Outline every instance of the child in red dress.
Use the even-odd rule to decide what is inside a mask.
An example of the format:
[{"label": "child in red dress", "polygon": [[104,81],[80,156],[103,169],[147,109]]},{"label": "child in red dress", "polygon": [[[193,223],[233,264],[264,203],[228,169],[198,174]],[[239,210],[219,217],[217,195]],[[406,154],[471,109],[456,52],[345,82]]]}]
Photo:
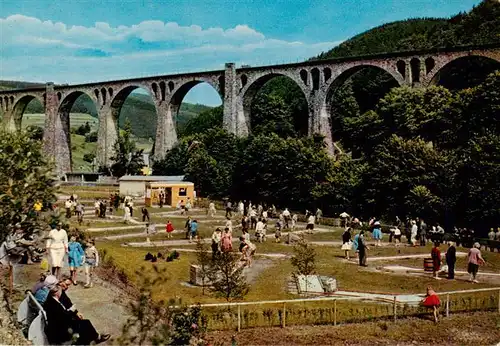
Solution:
[{"label": "child in red dress", "polygon": [[171,238],[172,237],[172,233],[174,230],[173,226],[170,221],[171,220],[168,220],[166,226],[167,238]]},{"label": "child in red dress", "polygon": [[440,298],[438,297],[436,293],[431,286],[428,286],[427,290],[427,294],[425,298],[421,301],[421,304],[425,307],[431,309],[433,309],[434,319],[436,323],[438,322],[439,308],[441,304],[440,302]]},{"label": "child in red dress", "polygon": [[433,275],[435,279],[439,279],[438,274],[440,270],[441,262],[441,253],[439,247],[439,242],[436,242],[433,247],[431,251],[431,255],[433,262]]}]

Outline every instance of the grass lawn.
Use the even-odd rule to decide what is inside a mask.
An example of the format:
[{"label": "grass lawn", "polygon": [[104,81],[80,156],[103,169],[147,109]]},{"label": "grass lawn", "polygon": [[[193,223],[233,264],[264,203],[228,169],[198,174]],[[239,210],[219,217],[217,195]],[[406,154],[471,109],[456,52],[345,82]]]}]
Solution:
[{"label": "grass lawn", "polygon": [[233,334],[237,344],[270,345],[395,345],[492,345],[500,341],[500,330],[498,326],[500,322],[500,316],[495,312],[480,312],[468,314],[457,314],[441,320],[437,325],[427,318],[410,318],[398,320],[397,322],[381,321],[350,324],[335,327],[331,325],[319,326],[308,326],[280,328],[259,328],[245,329],[236,334],[232,331],[215,331],[208,334],[207,340],[213,344],[230,345]]}]

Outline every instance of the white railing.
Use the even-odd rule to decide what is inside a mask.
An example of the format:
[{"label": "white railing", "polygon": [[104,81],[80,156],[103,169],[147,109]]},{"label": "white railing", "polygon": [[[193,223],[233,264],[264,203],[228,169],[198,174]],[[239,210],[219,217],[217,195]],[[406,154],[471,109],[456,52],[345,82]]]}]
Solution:
[{"label": "white railing", "polygon": [[[393,308],[393,320],[396,321],[398,316],[398,306],[413,305],[420,303],[417,301],[398,301],[398,296],[406,296],[410,295],[423,298],[426,294],[400,294],[398,295],[387,295],[387,298],[383,297],[358,296],[356,297],[327,297],[307,298],[283,300],[270,300],[262,301],[240,302],[217,303],[213,303],[190,305],[189,307],[211,308],[214,307],[227,307],[225,308],[237,307],[237,330],[241,331],[242,319],[241,306],[251,306],[275,304],[282,304],[281,311],[281,316],[285,316],[281,320],[281,327],[286,327],[286,309],[287,305],[299,303],[333,302],[333,326],[337,325],[337,302],[348,301],[366,301],[376,303],[392,304]],[[466,290],[441,292],[437,295],[442,297],[446,296],[445,305],[445,316],[449,318],[450,312],[450,296],[486,292],[498,292],[498,306],[497,310],[500,314],[500,287],[495,287],[491,288],[473,289]]]}]

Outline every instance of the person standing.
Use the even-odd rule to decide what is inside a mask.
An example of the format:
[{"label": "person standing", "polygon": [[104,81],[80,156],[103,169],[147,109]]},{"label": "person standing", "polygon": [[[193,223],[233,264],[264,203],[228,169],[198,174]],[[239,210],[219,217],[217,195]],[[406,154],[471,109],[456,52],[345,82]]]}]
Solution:
[{"label": "person standing", "polygon": [[124,211],[124,223],[128,223],[130,221],[131,217],[131,209],[128,204],[125,204]]},{"label": "person standing", "polygon": [[232,236],[228,228],[226,228],[224,233],[221,238],[221,248],[222,252],[228,252],[232,251]]},{"label": "person standing", "polygon": [[211,238],[212,240],[211,249],[212,247],[212,259],[214,259],[220,254],[221,246],[221,236],[222,236],[220,227],[219,229],[218,227],[213,233]]},{"label": "person standing", "polygon": [[415,220],[411,220],[411,233],[410,237],[412,246],[417,246],[417,241],[418,227]]},{"label": "person standing", "polygon": [[67,199],[65,203],[66,217],[66,219],[70,219],[71,217],[71,209],[73,205],[72,201],[69,199]]},{"label": "person standing", "polygon": [[245,207],[243,202],[241,200],[238,205],[238,212],[240,216],[243,216],[244,214]]},{"label": "person standing", "polygon": [[163,192],[160,192],[159,195],[159,208],[162,208],[163,206],[164,200],[164,196]]},{"label": "person standing", "polygon": [[188,217],[185,224],[185,229],[186,233],[185,235],[186,239],[189,239],[189,237],[191,229],[191,225],[192,221],[190,216],[188,216]]},{"label": "person standing", "polygon": [[312,232],[314,230],[315,218],[315,217],[312,213],[308,216],[307,221],[306,230],[308,230]]},{"label": "person standing", "polygon": [[359,238],[360,234],[359,233],[355,235],[353,239],[352,249],[354,252],[355,256],[358,256],[359,251],[358,248],[359,242]]},{"label": "person standing", "polygon": [[317,223],[319,225],[323,214],[321,209],[319,208],[317,208],[316,213],[316,218],[315,220]]},{"label": "person standing", "polygon": [[441,253],[439,247],[439,242],[436,242],[433,247],[431,251],[431,255],[433,262],[433,276],[435,279],[439,279],[438,274],[440,269],[441,263]]},{"label": "person standing", "polygon": [[426,245],[427,235],[427,225],[422,218],[420,221],[420,246],[424,246]]},{"label": "person standing", "polygon": [[490,251],[493,252],[494,250],[493,241],[494,243],[496,235],[494,229],[495,228],[491,228],[489,233],[488,234],[489,243]]},{"label": "person standing", "polygon": [[351,227],[347,227],[344,231],[342,235],[342,239],[343,243],[342,248],[345,252],[345,259],[349,260],[350,259],[349,255],[349,251],[350,251],[352,247],[351,234]]},{"label": "person standing", "polygon": [[96,198],[94,204],[95,217],[99,217],[100,211],[100,203],[99,199]]},{"label": "person standing", "polygon": [[191,223],[190,229],[189,242],[190,242],[194,239],[195,241],[197,237],[198,225],[197,220],[193,220]]},{"label": "person standing", "polygon": [[150,243],[150,239],[149,236],[152,235],[156,234],[156,225],[154,223],[148,224],[150,223],[146,223],[146,229],[145,227],[146,237],[146,242]]},{"label": "person standing", "polygon": [[145,222],[147,220],[148,224],[150,221],[150,217],[148,209],[144,206],[141,210],[142,214],[142,222]]},{"label": "person standing", "polygon": [[39,217],[40,217],[43,206],[43,205],[38,199],[34,204],[34,210],[38,218]]},{"label": "person standing", "polygon": [[468,272],[470,275],[470,281],[475,283],[479,283],[477,279],[476,278],[478,272],[479,266],[485,263],[485,260],[482,258],[480,249],[480,245],[477,241],[469,251],[468,256]]},{"label": "person standing", "polygon": [[275,242],[278,243],[281,241],[281,237],[283,225],[283,221],[280,219],[278,219],[275,226]]},{"label": "person standing", "polygon": [[174,230],[174,228],[171,222],[169,221],[171,220],[167,220],[166,229],[167,234],[167,238],[172,238],[172,233]]},{"label": "person standing", "polygon": [[255,209],[251,208],[250,210],[249,208],[250,224],[250,228],[254,230],[257,222],[257,214]]},{"label": "person standing", "polygon": [[60,277],[60,270],[63,266],[64,257],[68,250],[68,239],[67,232],[62,228],[62,224],[58,223],[57,227],[49,232],[48,238],[46,242],[46,248],[49,254],[49,262],[51,269],[52,275],[55,275],[59,281]]},{"label": "person standing", "polygon": [[230,232],[232,233],[233,231],[232,222],[230,218],[228,216],[226,219],[225,228],[229,228]]},{"label": "person standing", "polygon": [[214,202],[210,202],[208,210],[208,214],[212,219],[216,214],[216,210]]},{"label": "person standing", "polygon": [[76,274],[77,276],[77,269],[82,265],[84,257],[84,252],[80,243],[76,241],[76,237],[71,235],[68,245],[68,261],[70,269],[70,277],[73,285],[77,285]]},{"label": "person standing", "polygon": [[225,217],[228,218],[232,217],[232,205],[231,201],[227,201],[226,206],[226,213]]},{"label": "person standing", "polygon": [[448,279],[453,280],[454,280],[455,269],[456,257],[456,252],[455,243],[451,241],[449,242],[448,243],[449,247],[448,248],[445,256],[446,258],[446,263],[448,267]]},{"label": "person standing", "polygon": [[401,242],[401,235],[402,237],[401,231],[397,225],[393,230],[395,245],[397,248]]},{"label": "person standing", "polygon": [[81,202],[77,202],[77,204],[75,208],[75,212],[77,216],[77,220],[80,226],[83,222],[84,212],[84,207],[82,203]]},{"label": "person standing", "polygon": [[367,250],[369,250],[369,249],[365,242],[364,235],[364,231],[361,231],[359,235],[358,242],[358,247],[357,247],[359,255],[359,265],[362,266],[366,267],[367,266],[366,261],[367,263]]},{"label": "person standing", "polygon": [[291,214],[287,207],[285,209],[282,214],[284,219],[284,229],[290,229],[290,226],[289,226],[291,219]]},{"label": "person standing", "polygon": [[87,244],[85,251],[85,263],[86,283],[85,288],[89,288],[93,287],[92,279],[94,270],[98,266],[99,262],[99,254],[95,246],[94,240],[89,240]]},{"label": "person standing", "polygon": [[375,221],[373,225],[373,229],[372,233],[373,237],[376,242],[376,246],[381,246],[382,235],[381,226],[379,221]]}]

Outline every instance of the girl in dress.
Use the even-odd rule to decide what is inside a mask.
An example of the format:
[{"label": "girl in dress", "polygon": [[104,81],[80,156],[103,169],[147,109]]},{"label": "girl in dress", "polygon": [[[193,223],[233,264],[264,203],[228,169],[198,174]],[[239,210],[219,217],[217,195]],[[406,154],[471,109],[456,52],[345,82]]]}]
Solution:
[{"label": "girl in dress", "polygon": [[124,211],[124,223],[128,223],[131,218],[131,209],[129,205],[127,204],[125,204]]},{"label": "girl in dress", "polygon": [[421,304],[425,307],[433,310],[434,319],[437,324],[438,320],[440,303],[440,299],[437,295],[436,293],[431,286],[427,286],[427,292],[426,296],[421,302]]},{"label": "girl in dress", "polygon": [[174,230],[174,228],[170,221],[171,220],[168,220],[166,226],[167,238],[172,238],[172,233]]},{"label": "girl in dress", "polygon": [[380,222],[376,221],[374,224],[373,232],[372,233],[373,237],[376,242],[376,246],[381,246],[382,234],[381,229]]},{"label": "girl in dress", "polygon": [[87,242],[87,246],[85,250],[85,263],[86,283],[85,288],[89,288],[93,287],[92,278],[94,269],[98,266],[99,262],[99,254],[95,246],[95,242],[92,240]]},{"label": "girl in dress", "polygon": [[82,265],[84,257],[84,252],[80,243],[76,241],[76,237],[71,235],[68,245],[68,259],[70,270],[70,277],[73,284],[77,285],[76,275],[77,273],[77,269]]},{"label": "girl in dress", "polygon": [[441,262],[441,253],[439,248],[439,244],[437,241],[431,251],[431,255],[433,262],[433,276],[435,279],[439,279],[438,274],[440,270]]},{"label": "girl in dress", "polygon": [[60,270],[63,266],[64,255],[68,252],[68,239],[66,231],[62,229],[62,225],[63,224],[59,223],[56,228],[50,231],[46,243],[46,248],[48,252],[49,256],[49,263],[51,267],[52,275],[55,275],[59,281],[60,277]]},{"label": "girl in dress", "polygon": [[221,242],[221,248],[222,252],[228,252],[232,251],[232,236],[228,228],[226,228],[224,234],[222,235]]}]

